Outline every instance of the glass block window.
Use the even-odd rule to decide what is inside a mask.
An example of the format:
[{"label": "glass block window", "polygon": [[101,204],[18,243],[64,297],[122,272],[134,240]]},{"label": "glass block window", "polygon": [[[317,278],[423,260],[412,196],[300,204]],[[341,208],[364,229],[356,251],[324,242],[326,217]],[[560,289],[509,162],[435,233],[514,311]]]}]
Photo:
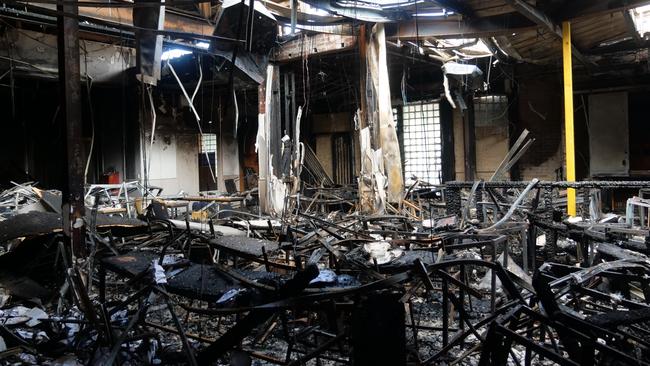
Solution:
[{"label": "glass block window", "polygon": [[216,151],[216,144],[217,140],[216,138],[216,134],[207,134],[205,133],[201,135],[201,153],[215,153]]},{"label": "glass block window", "polygon": [[402,127],[404,151],[403,152],[405,180],[414,180],[415,177],[432,184],[441,184],[442,145],[440,125],[440,120],[439,103],[435,102],[417,102],[404,105],[402,109]]}]

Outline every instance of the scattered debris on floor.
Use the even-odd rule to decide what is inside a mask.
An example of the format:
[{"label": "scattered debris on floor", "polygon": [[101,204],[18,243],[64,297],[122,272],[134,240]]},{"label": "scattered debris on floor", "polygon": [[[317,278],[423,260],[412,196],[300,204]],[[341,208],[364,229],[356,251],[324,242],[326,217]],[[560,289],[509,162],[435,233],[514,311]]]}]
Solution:
[{"label": "scattered debris on floor", "polygon": [[401,207],[385,207],[390,214],[360,215],[355,187],[308,189],[309,195],[289,197],[293,208],[277,218],[259,216],[248,205],[200,216],[190,209],[179,215],[155,199],[137,215],[99,212],[113,201],[93,202],[87,207],[86,258],[74,258],[61,233],[61,216],[46,203],[58,193],[38,190],[30,182],[2,192],[0,275],[0,362],[4,364],[80,365],[84,364],[297,365],[382,365],[550,365],[647,365],[650,361],[650,286],[649,233],[644,217],[602,221],[603,214],[591,219],[589,201],[583,202],[582,221],[568,220],[560,214],[562,190],[570,186],[585,190],[618,184],[636,187],[646,183],[630,182],[547,183],[549,182],[452,182],[443,187],[410,187]]}]

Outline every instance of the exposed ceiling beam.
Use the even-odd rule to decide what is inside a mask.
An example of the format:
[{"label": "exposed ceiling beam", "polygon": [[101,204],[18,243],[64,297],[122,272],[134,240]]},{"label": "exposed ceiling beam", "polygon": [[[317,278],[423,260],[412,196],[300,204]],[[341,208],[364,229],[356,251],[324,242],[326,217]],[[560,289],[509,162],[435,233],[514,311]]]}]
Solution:
[{"label": "exposed ceiling beam", "polygon": [[[323,15],[318,15],[310,14],[298,11],[297,16],[297,24],[305,24],[320,25],[330,23],[341,23],[346,21],[346,19],[337,16]],[[289,20],[291,17],[291,9],[284,5],[277,2],[268,0],[269,1],[264,1],[264,4],[271,12]]]},{"label": "exposed ceiling beam", "polygon": [[550,15],[557,21],[569,20],[577,18],[596,16],[614,13],[614,12],[626,10],[645,5],[650,5],[650,0],[611,0],[607,1],[585,0],[572,0],[566,2],[552,12],[547,13]]},{"label": "exposed ceiling beam", "polygon": [[354,49],[357,44],[357,36],[330,34],[320,33],[311,35],[303,35],[285,43],[281,47],[277,47],[275,52],[272,57],[273,60],[279,62],[287,62],[302,59],[303,56],[307,57],[326,54]]},{"label": "exposed ceiling beam", "polygon": [[[167,31],[188,33],[193,35],[209,37],[213,35],[214,27],[207,20],[180,15],[175,13],[169,9],[166,9],[164,28]],[[88,19],[92,21],[93,19],[114,24],[117,26],[133,27],[133,8],[101,8],[79,7],[79,17]],[[56,11],[56,6],[49,4],[31,4],[23,6],[32,11],[46,14],[51,13]]]},{"label": "exposed ceiling beam", "polygon": [[499,61],[503,61],[502,58],[503,56],[507,57],[499,48],[497,44],[494,42],[492,37],[483,37],[485,38],[481,38],[481,39],[485,45],[490,51]]},{"label": "exposed ceiling beam", "polygon": [[516,60],[532,64],[539,65],[544,65],[542,60],[524,57],[511,45],[511,41],[508,37],[502,36],[493,38],[495,39],[494,45],[496,46],[509,56]]},{"label": "exposed ceiling beam", "polygon": [[[558,25],[545,14],[533,6],[521,0],[504,0],[521,14],[539,26],[546,29],[556,36],[561,42],[562,38],[562,30],[559,25]],[[572,44],[572,54],[581,62],[586,65],[590,65],[592,64],[580,51],[576,46]]]},{"label": "exposed ceiling beam", "polygon": [[[546,14],[557,22],[578,18],[598,16],[626,10],[645,5],[650,5],[650,0],[570,0],[564,2],[560,5],[547,10]],[[453,11],[466,17],[471,18],[475,16],[474,10],[465,2],[457,0],[433,0],[440,6]]]},{"label": "exposed ceiling beam", "polygon": [[[451,10],[463,16],[469,20],[476,20],[476,15],[474,9],[467,5],[467,3],[461,2],[457,0],[435,0],[436,3],[444,8]],[[485,45],[495,56],[499,61],[503,61],[500,51],[498,47],[495,43],[492,38],[493,35],[485,35],[480,38]]]},{"label": "exposed ceiling beam", "polygon": [[633,19],[631,14],[629,10],[623,10],[623,13],[625,20],[627,31],[637,45],[641,46],[644,42],[644,41],[637,30]]},{"label": "exposed ceiling beam", "polygon": [[202,17],[206,18],[207,20],[211,20],[212,16],[212,7],[210,2],[202,2],[197,4],[199,11],[200,12]]},{"label": "exposed ceiling beam", "polygon": [[[25,29],[7,28],[5,32],[12,41],[12,49],[0,49],[0,69],[11,67],[22,75],[34,76],[44,78],[57,78],[57,37],[54,35]],[[80,44],[83,48],[80,54],[88,54],[86,58],[82,56],[80,66],[80,73],[83,78],[90,77],[94,83],[118,83],[123,81],[122,73],[127,69],[136,65],[136,53],[134,48],[117,45],[108,45],[103,42],[99,42],[81,39]],[[8,63],[8,59],[14,60],[13,67]],[[84,33],[80,32],[80,36]]]},{"label": "exposed ceiling beam", "polygon": [[642,39],[639,42],[633,39],[629,39],[610,45],[598,47],[594,49],[589,52],[590,55],[606,55],[614,53],[635,52],[641,50],[650,48],[650,41]]},{"label": "exposed ceiling beam", "polygon": [[416,25],[415,20],[396,24],[387,25],[387,38],[406,40],[425,39],[433,37],[440,38],[479,38],[506,35],[531,29],[536,28],[527,21],[525,24],[514,24],[509,28],[495,22],[490,22],[483,18],[480,18],[474,21],[450,19],[432,20],[428,21],[424,20],[419,20]]},{"label": "exposed ceiling beam", "polygon": [[434,0],[435,3],[442,7],[469,18],[473,18],[475,14],[472,8],[465,3],[457,0]]}]

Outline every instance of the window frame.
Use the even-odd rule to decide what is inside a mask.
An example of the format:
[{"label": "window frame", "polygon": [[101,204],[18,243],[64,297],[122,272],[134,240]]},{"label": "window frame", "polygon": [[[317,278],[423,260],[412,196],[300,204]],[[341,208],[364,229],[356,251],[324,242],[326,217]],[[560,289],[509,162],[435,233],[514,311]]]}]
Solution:
[{"label": "window frame", "polygon": [[216,153],[217,149],[217,141],[216,134],[210,133],[204,133],[199,135],[199,149],[201,154],[210,153]]},{"label": "window frame", "polygon": [[424,100],[422,101],[408,103],[393,109],[394,117],[400,136],[400,142],[402,153],[402,162],[405,182],[415,176],[419,179],[434,185],[442,183],[442,127],[440,117],[440,100]]}]

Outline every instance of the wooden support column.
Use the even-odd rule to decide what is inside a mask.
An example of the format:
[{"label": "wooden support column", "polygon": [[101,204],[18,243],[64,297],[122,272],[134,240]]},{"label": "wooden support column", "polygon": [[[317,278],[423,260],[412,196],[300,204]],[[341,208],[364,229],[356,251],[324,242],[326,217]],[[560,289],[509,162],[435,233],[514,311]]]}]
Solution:
[{"label": "wooden support column", "polygon": [[[387,63],[385,32],[383,24],[375,24],[368,33],[366,26],[361,26],[359,34],[360,70],[360,93],[361,97],[360,110],[358,115],[359,121],[360,173],[359,192],[361,211],[365,213],[380,214],[384,212],[386,202],[401,205],[404,192],[404,181],[402,171],[402,163],[399,142],[392,113]],[[385,182],[388,188],[384,190]]]},{"label": "wooden support column", "polygon": [[62,192],[62,200],[63,230],[66,242],[70,247],[74,256],[83,259],[86,255],[85,241],[84,206],[84,178],[85,156],[82,135],[81,100],[81,82],[79,52],[79,38],[78,7],[76,2],[66,2],[57,6],[58,15],[57,20],[58,54],[60,110],[64,121],[65,137],[64,149],[66,169],[66,180]]},{"label": "wooden support column", "polygon": [[374,147],[372,139],[366,140],[366,135],[365,131],[369,131],[368,108],[368,102],[367,98],[368,90],[368,68],[367,62],[368,52],[367,25],[363,24],[359,26],[358,42],[359,46],[359,87],[360,103],[357,115],[359,127],[355,132],[357,141],[359,141],[357,154],[359,154],[359,207],[362,213],[372,214],[377,212],[377,207],[376,196],[372,182],[372,162],[369,155]]},{"label": "wooden support column", "polygon": [[268,147],[266,141],[266,80],[258,86],[258,126],[257,139],[258,169],[258,186],[259,206],[262,213],[268,212],[268,191],[267,187],[268,183],[268,167],[269,163],[268,154]]},{"label": "wooden support column", "polygon": [[[571,30],[569,22],[563,22],[562,26],[563,50],[564,98],[565,143],[566,163],[566,181],[575,181],[575,148],[574,125],[573,94],[572,67],[572,57]],[[570,216],[576,216],[576,194],[575,189],[567,189],[567,214]]]},{"label": "wooden support column", "polygon": [[280,174],[280,156],[282,131],[281,130],[281,105],[279,75],[279,66],[271,64],[267,66],[266,80],[259,89],[259,104],[258,135],[257,139],[259,166],[259,192],[260,208],[263,213],[276,214],[280,214],[279,210],[281,204],[279,194],[277,189],[273,190],[273,185],[278,185],[277,178]]},{"label": "wooden support column", "polygon": [[268,68],[270,71],[266,76],[271,79],[267,81],[266,91],[267,99],[266,113],[267,123],[266,125],[268,130],[267,141],[269,148],[270,158],[272,170],[272,174],[277,177],[281,177],[281,139],[283,136],[282,130],[281,111],[280,82],[280,77],[279,66],[275,65],[269,65]]},{"label": "wooden support column", "polygon": [[367,76],[367,34],[366,24],[359,25],[359,33],[357,38],[358,42],[359,58],[359,93],[360,97],[359,104],[360,102],[359,113],[359,130],[368,127],[367,116],[366,90]]},{"label": "wooden support column", "polygon": [[401,205],[402,197],[404,193],[404,184],[401,154],[394,119],[393,119],[387,63],[387,56],[384,25],[379,23],[372,28],[371,39],[368,49],[368,59],[369,73],[372,81],[375,106],[374,111],[377,119],[373,124],[373,129],[378,129],[378,135],[379,145],[382,149],[384,169],[388,184],[387,195],[388,202]]}]

